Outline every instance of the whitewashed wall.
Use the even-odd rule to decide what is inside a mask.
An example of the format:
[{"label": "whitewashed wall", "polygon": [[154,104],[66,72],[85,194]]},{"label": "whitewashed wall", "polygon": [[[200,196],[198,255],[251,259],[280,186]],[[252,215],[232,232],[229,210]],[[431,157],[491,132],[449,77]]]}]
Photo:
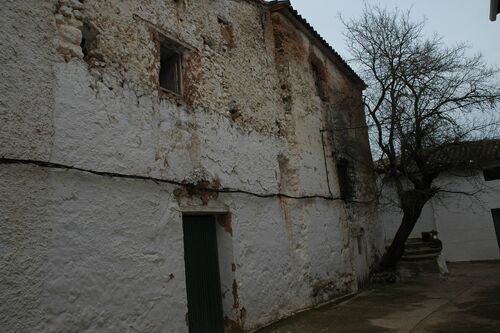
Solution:
[{"label": "whitewashed wall", "polygon": [[[443,253],[446,261],[500,260],[500,252],[496,236],[491,210],[500,208],[500,180],[485,181],[482,172],[467,177],[448,174],[440,176],[436,182],[436,185],[450,191],[470,193],[480,192],[471,197],[466,195],[453,193],[441,193],[427,203],[418,222],[410,237],[420,237],[422,231],[435,230],[439,232],[438,237],[443,241]],[[384,206],[382,216],[384,223],[386,241],[389,242],[393,237],[401,220],[402,214],[398,208]],[[393,196],[389,188],[384,194]]]},{"label": "whitewashed wall", "polygon": [[[0,132],[0,156],[53,162],[94,170],[198,183],[203,180],[213,186],[229,187],[257,193],[286,192],[295,195],[329,195],[319,129],[327,125],[319,107],[303,109],[311,96],[298,94],[293,117],[284,113],[275,66],[271,23],[259,1],[214,1],[199,6],[184,2],[152,1],[147,7],[135,2],[54,1],[8,1],[1,9],[0,24],[10,32],[0,52],[2,68],[0,121],[10,129]],[[244,194],[222,194],[210,196],[207,202],[172,185],[143,180],[122,179],[28,165],[0,165],[0,326],[5,332],[78,331],[129,332],[187,332],[182,223],[182,213],[230,214],[231,234],[222,225],[218,228],[224,315],[240,329],[251,330],[301,310],[356,290],[359,277],[365,276],[377,253],[379,230],[375,217],[354,218],[341,200],[258,198]],[[134,13],[151,20],[160,27],[173,29],[199,52],[201,69],[206,73],[196,81],[196,97],[193,103],[160,97],[148,75],[154,46],[146,24],[134,18]],[[67,35],[81,25],[82,15],[96,23],[101,29],[103,60],[97,67],[83,60],[78,52],[79,42],[71,44]],[[238,47],[231,51],[221,38],[217,14],[231,19]],[[329,158],[327,165],[334,197],[339,197],[334,164]],[[358,255],[352,233],[359,234],[362,226],[366,252]],[[242,116],[235,120],[228,110],[236,104]],[[287,168],[281,162],[285,156],[292,162]],[[312,76],[305,81],[314,89]]]}]

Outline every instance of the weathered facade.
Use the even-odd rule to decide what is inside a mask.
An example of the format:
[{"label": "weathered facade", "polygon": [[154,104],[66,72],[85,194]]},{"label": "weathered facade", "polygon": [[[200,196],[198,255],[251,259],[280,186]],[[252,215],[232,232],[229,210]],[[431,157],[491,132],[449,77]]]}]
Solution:
[{"label": "weathered facade", "polygon": [[[50,0],[42,1],[5,1],[0,9],[0,29],[5,36],[0,49],[1,72],[0,131],[0,271],[0,327],[7,332],[95,331],[118,332],[188,332],[183,222],[190,215],[215,216],[223,316],[226,331],[250,331],[304,309],[355,291],[376,259],[383,239],[374,214],[373,181],[370,169],[371,160],[361,101],[363,82],[286,2],[265,3],[251,0],[150,0],[146,1]],[[167,65],[169,77],[160,78]]]}]

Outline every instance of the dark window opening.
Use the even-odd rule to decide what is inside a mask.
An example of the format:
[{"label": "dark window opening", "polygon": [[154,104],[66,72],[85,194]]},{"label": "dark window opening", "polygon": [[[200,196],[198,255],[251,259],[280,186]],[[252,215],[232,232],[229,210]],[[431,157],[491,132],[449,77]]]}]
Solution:
[{"label": "dark window opening", "polygon": [[345,159],[339,159],[337,162],[337,173],[339,184],[340,193],[341,199],[347,201],[351,200],[355,197],[354,176],[354,171],[351,166],[349,162]]},{"label": "dark window opening", "polygon": [[93,26],[89,21],[84,21],[82,27],[80,28],[82,32],[82,37],[80,45],[85,60],[87,60],[91,57],[99,57],[94,51],[97,46],[97,40],[99,32],[95,26]]},{"label": "dark window opening", "polygon": [[177,95],[181,95],[181,54],[176,48],[171,45],[167,43],[162,43],[160,50],[160,70],[159,77],[160,87],[164,89]]},{"label": "dark window opening", "polygon": [[324,99],[324,87],[323,80],[322,80],[320,67],[318,66],[313,62],[312,64],[311,62],[312,73],[313,71],[313,77],[318,96],[322,99]]},{"label": "dark window opening", "polygon": [[359,255],[363,254],[363,247],[362,238],[361,236],[357,236],[357,243],[358,253]]},{"label": "dark window opening", "polygon": [[483,170],[483,173],[485,181],[489,181],[496,180],[500,179],[500,165],[499,167],[495,167],[486,169]]}]

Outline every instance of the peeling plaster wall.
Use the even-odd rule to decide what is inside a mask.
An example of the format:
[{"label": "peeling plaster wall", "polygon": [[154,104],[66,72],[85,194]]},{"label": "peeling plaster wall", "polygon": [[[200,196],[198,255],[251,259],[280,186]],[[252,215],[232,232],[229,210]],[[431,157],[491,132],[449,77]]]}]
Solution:
[{"label": "peeling plaster wall", "polygon": [[[11,124],[12,133],[1,133],[1,156],[44,160],[88,169],[173,180],[260,193],[286,193],[292,195],[319,195],[339,197],[333,152],[348,145],[369,147],[365,133],[352,135],[354,140],[339,146],[336,136],[325,134],[326,146],[322,144],[320,129],[331,127],[340,104],[333,99],[339,86],[352,87],[352,82],[311,43],[305,34],[292,26],[283,40],[275,16],[259,1],[159,1],[132,1],[63,0],[51,2],[9,3],[2,11],[2,25],[11,30],[20,22],[0,52],[0,58],[10,65],[1,70],[10,83],[1,86],[6,91],[0,116]],[[1,325],[7,331],[110,331],[187,332],[182,227],[182,212],[201,212],[214,208],[218,213],[218,243],[226,331],[248,331],[355,290],[375,258],[378,241],[374,215],[370,215],[371,203],[347,204],[341,200],[258,198],[243,194],[203,193],[143,180],[114,179],[73,171],[60,171],[32,166],[0,165],[0,237],[2,280],[0,289]],[[158,89],[159,39],[161,34],[181,42],[185,48],[182,97],[175,97]],[[326,64],[330,102],[317,98],[309,62],[312,53]],[[371,176],[358,167],[358,200],[369,203]],[[28,102],[19,104],[21,85],[39,85]],[[95,33],[84,54],[80,44],[87,28]],[[359,255],[353,239],[361,235],[368,251]],[[30,80],[23,80],[23,68],[31,68]],[[351,123],[364,122],[357,109]],[[25,19],[26,12],[41,15],[30,21]],[[30,33],[29,44],[22,36],[21,28]],[[24,50],[24,57],[16,57],[12,50]]]},{"label": "peeling plaster wall", "polygon": [[[327,57],[305,32],[297,28],[290,19],[279,13],[273,13],[272,18],[275,34],[277,68],[287,120],[286,136],[291,154],[287,167],[292,180],[289,189],[297,188],[318,189],[317,184],[321,184],[321,191],[328,192],[326,177],[325,167],[318,164],[318,158],[325,151],[331,191],[334,197],[339,197],[340,193],[335,161],[339,156],[349,159],[354,167],[355,189],[356,195],[353,201],[339,205],[338,211],[342,212],[340,220],[343,225],[342,231],[346,233],[344,242],[348,245],[349,257],[359,283],[363,282],[368,276],[370,266],[377,260],[383,245],[383,237],[376,210],[375,186],[372,168],[372,158],[368,143],[368,135],[361,100],[362,88],[353,83],[341,69]],[[323,91],[320,97],[316,87],[311,66],[313,62],[320,70]],[[362,242],[363,251],[359,254],[357,241]],[[321,135],[327,147],[322,146]],[[327,130],[321,134],[320,130]]]}]

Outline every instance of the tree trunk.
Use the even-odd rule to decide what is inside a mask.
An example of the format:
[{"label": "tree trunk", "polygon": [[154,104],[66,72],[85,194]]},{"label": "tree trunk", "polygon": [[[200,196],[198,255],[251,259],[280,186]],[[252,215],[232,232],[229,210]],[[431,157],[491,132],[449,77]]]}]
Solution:
[{"label": "tree trunk", "polygon": [[420,216],[425,203],[432,197],[432,193],[425,191],[411,190],[403,193],[401,200],[403,212],[403,216],[401,224],[389,248],[388,248],[381,261],[381,268],[395,268],[404,253],[405,248],[405,244]]}]

